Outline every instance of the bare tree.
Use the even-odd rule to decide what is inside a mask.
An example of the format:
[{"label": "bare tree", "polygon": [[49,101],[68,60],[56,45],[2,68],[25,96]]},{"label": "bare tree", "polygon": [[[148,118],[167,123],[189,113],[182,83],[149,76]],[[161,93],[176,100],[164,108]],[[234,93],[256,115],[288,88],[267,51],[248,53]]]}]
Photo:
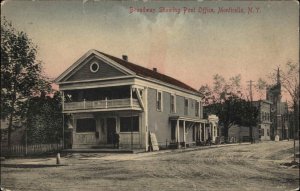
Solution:
[{"label": "bare tree", "polygon": [[257,82],[254,86],[254,87],[258,94],[259,98],[259,99],[263,99],[263,96],[265,96],[266,89],[268,85],[266,81],[264,79],[260,78],[259,78]]}]

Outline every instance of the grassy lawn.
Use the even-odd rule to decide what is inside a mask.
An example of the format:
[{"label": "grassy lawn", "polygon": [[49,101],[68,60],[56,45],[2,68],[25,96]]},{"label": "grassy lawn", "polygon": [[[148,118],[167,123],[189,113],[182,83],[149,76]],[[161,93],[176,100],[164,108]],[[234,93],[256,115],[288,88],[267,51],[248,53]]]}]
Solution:
[{"label": "grassy lawn", "polygon": [[126,191],[137,190],[238,190],[292,190],[298,187],[299,183],[299,168],[288,168],[279,164],[292,161],[293,151],[293,141],[285,141],[283,142],[269,142],[250,145],[244,145],[230,146],[200,150],[185,150],[163,151],[149,153],[129,154],[71,154],[61,158],[63,166],[55,166],[55,158],[25,159],[10,159],[1,163],[1,186],[11,190],[104,190],[122,190]]}]

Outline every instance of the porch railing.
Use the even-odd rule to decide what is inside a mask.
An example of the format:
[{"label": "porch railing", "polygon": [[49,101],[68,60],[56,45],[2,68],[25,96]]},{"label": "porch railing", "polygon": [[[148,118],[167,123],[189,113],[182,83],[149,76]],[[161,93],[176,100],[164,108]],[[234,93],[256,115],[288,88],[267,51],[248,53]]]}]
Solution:
[{"label": "porch railing", "polygon": [[95,109],[104,109],[123,108],[141,108],[137,99],[132,99],[132,103],[129,97],[128,99],[114,99],[110,100],[106,99],[104,100],[88,101],[72,102],[70,102],[64,103],[64,109],[65,111],[76,110]]}]

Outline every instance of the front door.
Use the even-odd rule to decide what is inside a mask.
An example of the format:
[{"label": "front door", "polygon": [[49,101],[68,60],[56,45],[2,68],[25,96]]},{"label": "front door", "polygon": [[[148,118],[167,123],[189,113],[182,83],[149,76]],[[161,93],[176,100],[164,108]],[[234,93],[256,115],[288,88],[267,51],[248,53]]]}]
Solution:
[{"label": "front door", "polygon": [[171,120],[171,141],[174,142],[176,141],[176,129],[177,121],[173,120]]},{"label": "front door", "polygon": [[116,132],[116,118],[107,118],[107,144],[113,144],[114,142],[114,136]]}]

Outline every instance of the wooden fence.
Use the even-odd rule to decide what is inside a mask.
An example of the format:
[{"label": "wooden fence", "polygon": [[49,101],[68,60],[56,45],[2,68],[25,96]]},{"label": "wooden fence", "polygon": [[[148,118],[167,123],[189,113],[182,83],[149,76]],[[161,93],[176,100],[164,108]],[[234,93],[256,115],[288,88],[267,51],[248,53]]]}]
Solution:
[{"label": "wooden fence", "polygon": [[26,145],[28,146],[22,145],[13,145],[9,147],[5,146],[1,146],[1,156],[7,157],[8,156],[30,156],[39,155],[47,153],[52,153],[60,151],[63,149],[63,145],[60,143],[55,143],[51,144],[40,144]]}]

